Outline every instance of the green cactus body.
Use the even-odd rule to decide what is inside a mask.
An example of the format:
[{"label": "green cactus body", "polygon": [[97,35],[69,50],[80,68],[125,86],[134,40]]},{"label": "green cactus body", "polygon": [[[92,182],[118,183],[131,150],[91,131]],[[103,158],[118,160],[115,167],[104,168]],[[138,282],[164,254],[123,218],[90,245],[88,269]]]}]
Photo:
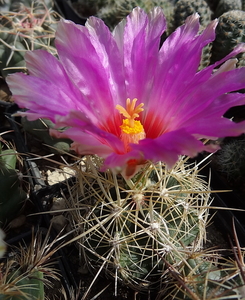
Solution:
[{"label": "green cactus body", "polygon": [[[34,121],[30,121],[25,117],[21,119],[21,123],[25,131],[36,137],[46,145],[47,145],[49,150],[53,153],[58,154],[62,154],[65,152],[69,152],[70,148],[71,140],[67,139],[55,138],[50,135],[49,130],[53,128],[54,128],[54,122],[53,124],[50,120],[42,119],[38,119]],[[61,131],[65,128],[61,128],[59,130]]]},{"label": "green cactus body", "polygon": [[44,2],[40,0],[30,3],[32,3],[30,7],[25,6],[23,3],[15,2],[15,8],[20,10],[13,12],[6,12],[2,13],[0,24],[0,51],[1,57],[0,66],[0,70],[3,76],[5,76],[11,72],[24,71],[25,69],[24,55],[27,50],[45,49],[55,55],[57,50],[54,47],[54,36],[57,25],[58,17],[57,13],[47,8]]},{"label": "green cactus body", "polygon": [[44,294],[44,285],[43,280],[44,280],[42,272],[37,270],[32,272],[28,275],[23,276],[20,272],[20,270],[19,270],[12,273],[14,274],[9,274],[9,285],[13,284],[12,291],[12,296],[8,295],[8,293],[11,294],[11,292],[6,292],[6,295],[2,294],[2,296],[0,296],[0,300],[10,300],[8,299],[15,300],[43,300],[45,299]]},{"label": "green cactus body", "polygon": [[[218,24],[216,30],[216,38],[213,44],[211,62],[213,63],[223,58],[233,50],[235,46],[245,41],[245,12],[238,10],[234,10],[225,13],[220,16]],[[244,66],[244,53],[237,55],[238,61],[238,66]]]},{"label": "green cactus body", "polygon": [[12,149],[2,150],[0,144],[0,208],[1,206],[0,213],[0,227],[13,219],[19,211],[27,197],[26,193],[20,188],[20,182],[18,174],[15,169],[16,167],[16,152]]},{"label": "green cactus body", "polygon": [[219,300],[234,299],[243,299],[243,291],[244,283],[241,272],[237,269],[235,261],[223,259],[222,263],[217,263],[218,253],[203,253],[198,255],[192,255],[184,261],[181,262],[179,267],[178,272],[174,273],[175,277],[171,279],[172,273],[169,278],[165,278],[167,283],[158,296],[156,300],[165,300],[169,299],[184,300],[195,300],[200,299],[211,300],[215,299]]},{"label": "green cactus body", "polygon": [[87,172],[79,172],[78,179],[81,184],[83,195],[75,204],[72,199],[72,207],[77,206],[77,210],[72,212],[71,216],[73,223],[82,224],[82,239],[78,246],[82,248],[87,265],[95,272],[99,266],[103,266],[107,273],[137,290],[147,290],[153,282],[160,280],[161,274],[166,271],[166,265],[159,255],[165,256],[170,264],[176,267],[186,256],[184,249],[194,244],[193,249],[198,250],[202,245],[205,234],[205,223],[208,213],[209,196],[208,187],[199,177],[195,166],[189,167],[184,166],[183,159],[171,170],[167,170],[160,163],[156,166],[150,165],[133,181],[122,182],[122,178],[118,178],[110,172],[104,174],[100,173],[93,167],[89,157],[87,163]]},{"label": "green cactus body", "polygon": [[100,9],[104,6],[109,5],[113,5],[114,3],[114,1],[108,0],[78,0],[76,1],[72,1],[72,5],[73,7],[79,15],[86,18],[93,15],[96,15]]},{"label": "green cactus body", "polygon": [[215,17],[219,17],[226,12],[233,10],[240,10],[242,9],[242,5],[241,0],[220,0],[217,7],[215,11]]},{"label": "green cactus body", "polygon": [[108,5],[104,6],[98,11],[97,15],[112,29],[124,18],[131,12],[134,7],[138,6],[145,10],[147,12],[149,12],[153,7],[158,6],[162,8],[163,10],[168,24],[170,21],[172,16],[173,8],[173,4],[171,0],[156,0],[152,1],[148,0],[118,0],[120,1],[116,1],[113,3],[108,3]]},{"label": "green cactus body", "polygon": [[233,183],[232,184],[236,183],[237,185],[241,184],[244,180],[245,176],[245,140],[243,139],[235,140],[228,143],[223,146],[222,146],[221,150],[217,153],[216,158],[217,167],[219,171],[223,172],[226,176],[229,182]]},{"label": "green cactus body", "polygon": [[174,8],[173,20],[172,25],[172,31],[183,24],[188,16],[192,15],[193,13],[198,12],[200,16],[200,24],[204,27],[208,25],[211,20],[211,11],[207,3],[203,0],[194,1],[188,0],[179,0],[176,4]]},{"label": "green cactus body", "polygon": [[206,0],[207,3],[212,11],[214,12],[219,2],[219,0]]}]

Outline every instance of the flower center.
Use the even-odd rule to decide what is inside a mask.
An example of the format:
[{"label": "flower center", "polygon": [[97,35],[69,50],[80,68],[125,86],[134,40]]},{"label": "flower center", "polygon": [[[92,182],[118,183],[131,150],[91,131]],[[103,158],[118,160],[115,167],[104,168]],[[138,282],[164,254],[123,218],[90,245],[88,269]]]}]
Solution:
[{"label": "flower center", "polygon": [[121,131],[121,138],[124,143],[126,150],[128,151],[130,150],[129,143],[134,143],[136,144],[141,140],[145,138],[145,133],[144,128],[140,121],[134,119],[139,117],[139,113],[140,113],[145,109],[141,108],[145,105],[142,103],[135,107],[137,100],[135,97],[131,102],[129,98],[126,101],[126,108],[125,108],[120,105],[116,105],[116,109],[125,117],[121,126],[120,125]]}]

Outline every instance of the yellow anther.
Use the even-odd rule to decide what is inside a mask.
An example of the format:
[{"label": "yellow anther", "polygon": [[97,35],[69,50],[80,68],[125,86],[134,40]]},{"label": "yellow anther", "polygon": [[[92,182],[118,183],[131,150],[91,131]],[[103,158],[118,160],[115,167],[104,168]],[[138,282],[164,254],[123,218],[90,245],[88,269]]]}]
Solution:
[{"label": "yellow anther", "polygon": [[139,113],[143,111],[145,109],[141,108],[145,105],[142,103],[135,107],[135,106],[137,99],[138,98],[134,98],[131,103],[129,97],[126,101],[126,109],[120,105],[116,105],[116,109],[125,117],[129,120],[129,125],[130,127],[134,127],[134,119],[138,117],[139,117]]},{"label": "yellow anther", "polygon": [[123,123],[120,127],[124,133],[129,134],[137,134],[143,132],[144,132],[144,130],[143,126],[140,121],[134,121],[134,126],[132,127],[131,128],[129,119],[125,119],[124,118]]},{"label": "yellow anther", "polygon": [[145,133],[144,128],[140,121],[134,119],[139,117],[139,113],[143,111],[144,109],[142,108],[144,104],[142,103],[135,107],[137,99],[136,98],[132,100],[132,103],[129,98],[126,101],[126,108],[125,108],[120,105],[116,105],[116,108],[126,119],[121,120],[124,121],[120,127],[121,129],[121,138],[124,143],[126,149],[128,152],[130,148],[129,145],[131,143],[137,144],[139,141],[145,138]]}]

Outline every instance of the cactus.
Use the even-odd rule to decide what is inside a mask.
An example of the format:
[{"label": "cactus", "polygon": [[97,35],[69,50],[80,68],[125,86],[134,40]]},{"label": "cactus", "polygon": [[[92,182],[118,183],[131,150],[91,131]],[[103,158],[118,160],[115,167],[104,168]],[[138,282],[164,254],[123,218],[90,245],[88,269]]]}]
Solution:
[{"label": "cactus", "polygon": [[219,2],[219,0],[206,0],[207,3],[212,11],[213,12],[214,12]]},{"label": "cactus", "polygon": [[156,0],[152,1],[148,0],[119,0],[121,1],[116,1],[112,3],[108,3],[108,5],[104,6],[99,10],[97,14],[99,18],[103,19],[106,24],[112,29],[125,17],[131,12],[134,7],[138,6],[145,10],[147,12],[151,10],[154,6],[160,6],[163,10],[168,23],[169,22],[170,22],[172,15],[173,8],[173,4],[171,0]]},{"label": "cactus", "polygon": [[205,226],[208,215],[208,206],[210,202],[208,186],[198,175],[198,168],[194,165],[186,165],[184,157],[180,159],[173,169],[168,170],[160,163],[153,165],[149,165],[131,181],[125,181],[111,172],[101,173],[94,167],[99,165],[98,159],[87,157],[81,172],[77,170],[77,177],[80,184],[79,191],[74,187],[74,197],[67,201],[68,208],[74,208],[70,212],[70,217],[78,233],[77,239],[79,246],[83,251],[85,261],[93,272],[103,267],[110,276],[137,290],[147,290],[161,278],[161,273],[166,272],[166,265],[158,255],[164,255],[169,264],[177,268],[182,260],[186,259],[185,249],[191,247],[194,252],[201,249],[205,236]]},{"label": "cactus", "polygon": [[168,264],[170,277],[165,280],[156,300],[172,299],[181,300],[211,300],[215,299],[219,300],[236,299],[244,299],[245,276],[244,275],[244,249],[240,247],[240,246],[233,219],[233,226],[234,240],[235,244],[232,248],[232,253],[233,255],[228,258],[223,257],[219,250],[214,250],[214,248],[198,253],[193,253],[189,252],[189,256],[186,260],[182,262],[177,271]]},{"label": "cactus", "polygon": [[87,17],[94,15],[96,15],[103,6],[110,5],[115,1],[107,0],[76,0],[78,1],[73,1],[72,4],[73,7],[81,16],[86,18]]},{"label": "cactus", "polygon": [[[234,10],[225,13],[221,16],[220,16],[218,25],[216,29],[216,38],[213,44],[211,60],[212,63],[218,61],[224,57],[233,50],[235,46],[245,41],[245,33],[244,35],[245,27],[245,12],[238,10]],[[244,66],[245,62],[244,61],[244,55],[243,53],[237,56],[238,60],[238,66]]]},{"label": "cactus", "polygon": [[203,0],[194,1],[188,0],[179,0],[174,7],[173,22],[172,26],[173,30],[180,26],[185,22],[186,18],[196,12],[198,12],[200,16],[200,23],[202,26],[206,26],[210,23],[211,19],[211,11],[209,7],[205,1]]},{"label": "cactus", "polygon": [[1,194],[0,202],[1,206],[0,215],[0,228],[14,218],[21,208],[23,204],[27,197],[27,195],[20,186],[20,182],[18,172],[15,170],[16,166],[16,157],[17,153],[12,149],[1,150],[0,146],[0,196]]},{"label": "cactus", "polygon": [[[70,189],[70,198],[67,199],[68,217],[74,225],[73,232],[77,232],[72,241],[76,241],[83,254],[82,261],[86,263],[90,271],[95,274],[95,280],[99,275],[102,269],[115,280],[115,296],[117,292],[117,281],[122,283],[137,291],[145,292],[152,288],[159,291],[157,300],[171,299],[188,300],[206,300],[240,299],[245,282],[242,269],[236,259],[243,257],[243,251],[237,245],[233,250],[238,252],[235,256],[236,260],[223,258],[219,251],[212,249],[204,250],[203,246],[206,236],[205,230],[208,223],[208,209],[211,203],[209,185],[200,178],[197,164],[188,164],[186,158],[181,157],[176,165],[169,170],[160,162],[154,165],[149,164],[131,180],[126,180],[122,177],[113,173],[109,170],[103,174],[99,170],[101,160],[97,157],[86,156],[77,172],[77,184]],[[86,299],[89,292],[88,288],[82,299]]]},{"label": "cactus", "polygon": [[243,180],[244,182],[245,172],[245,140],[243,136],[243,139],[238,139],[231,141],[226,144],[222,146],[221,150],[217,153],[216,158],[217,167],[219,171],[224,173],[227,177],[228,181],[234,184],[235,182],[238,186]]},{"label": "cactus", "polygon": [[[243,299],[243,290],[245,283],[243,277],[243,271],[239,269],[237,261],[230,258],[228,259],[221,258],[221,254],[215,253],[213,249],[210,253],[205,252],[192,255],[184,261],[182,261],[178,269],[174,269],[169,265],[170,270],[168,278],[165,278],[165,285],[164,282],[161,290],[156,300],[165,300],[169,299],[184,300],[203,300],[201,299],[210,300],[215,299],[219,300],[234,299]],[[217,260],[222,259],[222,262]]]},{"label": "cactus", "polygon": [[242,9],[242,5],[241,0],[220,0],[217,7],[215,11],[215,17],[219,17],[224,13],[233,10],[240,10]]},{"label": "cactus", "polygon": [[49,130],[54,127],[54,124],[49,120],[40,119],[33,121],[28,121],[27,118],[21,118],[21,123],[25,132],[27,132],[36,137],[45,144],[46,144],[51,152],[57,154],[64,154],[64,152],[68,152],[70,151],[70,147],[71,141],[67,139],[55,138],[50,136]]},{"label": "cactus", "polygon": [[13,8],[15,11],[2,13],[0,24],[0,71],[3,77],[12,72],[15,72],[20,70],[25,71],[24,55],[27,50],[31,50],[44,48],[55,55],[57,50],[54,47],[54,36],[57,25],[57,22],[59,18],[58,14],[50,9],[48,9],[44,2],[40,0],[35,0],[37,1],[30,2],[30,6],[25,6],[25,4],[21,2],[17,2],[13,3]]},{"label": "cactus", "polygon": [[40,233],[35,236],[33,236],[30,245],[20,245],[17,247],[12,247],[11,251],[12,255],[7,259],[3,260],[0,266],[0,274],[1,278],[0,283],[0,295],[1,300],[45,300],[44,285],[50,284],[49,279],[52,278],[56,280],[58,279],[57,272],[50,264],[50,257],[56,252],[57,248],[54,247],[54,242],[48,243],[49,235],[49,231],[46,238],[43,241]]},{"label": "cactus", "polygon": [[6,250],[6,243],[4,241],[5,235],[4,231],[0,228],[0,259],[2,258]]}]

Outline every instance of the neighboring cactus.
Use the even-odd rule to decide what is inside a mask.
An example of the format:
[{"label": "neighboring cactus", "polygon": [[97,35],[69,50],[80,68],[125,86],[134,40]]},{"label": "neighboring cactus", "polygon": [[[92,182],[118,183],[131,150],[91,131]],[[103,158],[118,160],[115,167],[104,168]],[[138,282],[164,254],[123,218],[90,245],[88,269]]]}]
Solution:
[{"label": "neighboring cactus", "polygon": [[117,177],[111,172],[100,173],[94,166],[98,166],[98,161],[92,161],[87,157],[85,166],[77,174],[79,184],[78,190],[74,190],[74,197],[68,202],[71,221],[77,229],[79,243],[79,247],[83,249],[85,260],[90,268],[95,272],[98,268],[103,267],[109,275],[137,290],[148,290],[152,284],[160,280],[161,274],[167,270],[167,266],[159,256],[163,256],[173,267],[178,269],[181,261],[187,259],[186,249],[190,247],[195,252],[201,249],[205,236],[205,227],[208,215],[208,207],[210,203],[208,185],[198,176],[198,168],[194,165],[185,165],[185,159],[182,157],[173,169],[167,170],[160,162],[156,165],[149,165],[132,180],[125,182],[121,177]]},{"label": "neighboring cactus", "polygon": [[185,22],[186,18],[196,12],[200,15],[200,22],[201,26],[205,27],[206,26],[210,23],[211,19],[211,11],[205,0],[191,1],[193,0],[179,0],[175,5],[174,10],[172,26],[172,30],[174,30]]},{"label": "neighboring cactus", "polygon": [[240,10],[242,9],[242,5],[241,0],[219,0],[219,2],[214,14],[216,18],[217,17],[219,17],[224,13],[233,10]]},{"label": "neighboring cactus", "polygon": [[115,3],[110,3],[99,10],[97,14],[99,18],[103,19],[106,24],[112,29],[124,18],[131,12],[134,7],[138,6],[145,10],[147,12],[148,12],[155,6],[160,6],[163,10],[168,23],[170,22],[172,15],[173,8],[173,4],[171,0],[152,0],[154,1],[148,0],[120,0],[118,1],[113,2]]},{"label": "neighboring cactus", "polygon": [[221,150],[217,153],[216,158],[217,168],[219,171],[224,173],[228,180],[230,182],[234,184],[235,182],[238,186],[240,184],[239,183],[243,182],[245,177],[245,140],[244,138],[242,139],[237,139],[229,142],[222,146]]},{"label": "neighboring cactus", "polygon": [[20,183],[19,176],[16,170],[15,171],[16,165],[16,159],[17,153],[13,149],[1,150],[1,144],[0,146],[0,203],[1,207],[0,212],[0,227],[1,227],[14,218],[21,208],[24,202],[27,198],[26,194],[20,187]]},{"label": "neighboring cactus", "polygon": [[[219,22],[216,29],[216,38],[213,44],[211,62],[215,62],[223,58],[233,50],[235,46],[245,41],[245,12],[238,10],[235,10],[224,13],[219,19]],[[245,54],[244,53],[237,55],[238,61],[238,66],[244,66],[245,64],[244,57],[245,59]]]},{"label": "neighboring cactus", "polygon": [[13,3],[14,12],[3,12],[1,17],[0,26],[0,71],[4,77],[9,73],[18,71],[25,70],[24,54],[28,50],[41,49],[43,48],[49,51],[53,54],[56,54],[56,50],[54,47],[54,36],[59,17],[57,13],[47,8],[43,0],[38,0],[30,2],[30,6],[26,6],[21,2],[17,2]]},{"label": "neighboring cactus", "polygon": [[213,12],[214,12],[219,2],[219,0],[206,0],[207,3],[212,11]]},{"label": "neighboring cactus", "polygon": [[4,241],[5,235],[4,231],[0,228],[0,259],[2,258],[6,250],[6,243]]},{"label": "neighboring cactus", "polygon": [[161,290],[156,300],[165,300],[169,299],[184,300],[211,300],[244,299],[245,278],[244,273],[244,257],[245,253],[244,248],[241,248],[239,242],[235,227],[235,223],[233,218],[233,229],[235,246],[232,246],[232,252],[229,258],[223,257],[219,250],[212,249],[206,250],[202,253],[193,253],[189,251],[189,257],[180,263],[178,270],[175,269],[168,263],[169,271],[168,276],[163,283]]},{"label": "neighboring cactus", "polygon": [[165,300],[169,299],[182,300],[210,300],[243,299],[244,294],[243,289],[245,284],[243,270],[239,269],[237,262],[231,259],[223,259],[220,254],[212,250],[209,252],[195,253],[185,260],[183,260],[177,268],[173,268],[170,264],[168,277],[165,277],[165,282],[162,283],[162,288],[156,300]]},{"label": "neighboring cactus", "polygon": [[74,0],[76,1],[72,1],[72,5],[79,15],[86,18],[93,15],[96,15],[103,6],[110,5],[115,1],[107,0],[76,0],[78,1]]},{"label": "neighboring cactus", "polygon": [[2,260],[0,267],[0,295],[1,300],[45,300],[44,286],[50,284],[49,279],[58,280],[57,271],[53,269],[50,263],[50,258],[55,252],[57,248],[54,247],[54,242],[48,243],[49,235],[49,231],[46,238],[42,241],[41,235],[38,234],[32,238],[30,245],[20,245],[17,247],[12,247],[10,257]]},{"label": "neighboring cactus", "polygon": [[62,138],[56,138],[51,136],[49,132],[50,129],[54,127],[54,125],[50,120],[42,119],[38,119],[34,121],[28,121],[27,118],[22,118],[21,121],[22,126],[25,131],[36,137],[45,144],[52,153],[64,154],[64,152],[68,152],[70,151],[70,147],[71,141],[67,139]]}]

